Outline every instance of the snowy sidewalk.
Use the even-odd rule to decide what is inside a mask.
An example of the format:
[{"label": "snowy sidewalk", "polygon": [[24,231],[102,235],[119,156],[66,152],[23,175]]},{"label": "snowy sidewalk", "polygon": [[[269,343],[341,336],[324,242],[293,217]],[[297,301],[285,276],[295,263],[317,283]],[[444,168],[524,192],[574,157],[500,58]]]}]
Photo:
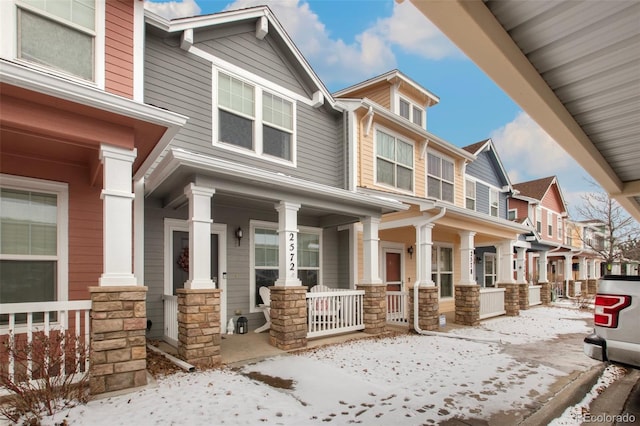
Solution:
[{"label": "snowy sidewalk", "polygon": [[503,317],[485,321],[479,327],[458,329],[453,332],[462,336],[500,338],[505,344],[486,343],[442,337],[421,336],[410,334],[389,338],[360,340],[312,350],[300,354],[274,357],[239,369],[176,374],[159,380],[156,386],[118,397],[96,400],[45,420],[44,424],[54,424],[64,420],[73,425],[225,424],[230,425],[255,425],[360,424],[401,425],[434,424],[453,418],[490,420],[494,415],[521,420],[540,408],[564,379],[598,364],[582,354],[582,337],[592,330],[587,324],[592,315],[588,312],[562,308],[538,307],[520,313],[520,317]]}]

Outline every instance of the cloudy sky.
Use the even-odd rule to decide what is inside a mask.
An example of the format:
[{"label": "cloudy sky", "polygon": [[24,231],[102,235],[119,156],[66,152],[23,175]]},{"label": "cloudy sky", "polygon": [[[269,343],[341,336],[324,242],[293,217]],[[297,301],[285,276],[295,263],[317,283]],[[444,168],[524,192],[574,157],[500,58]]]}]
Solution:
[{"label": "cloudy sky", "polygon": [[407,0],[401,3],[390,0],[243,0],[232,1],[205,0],[147,1],[145,7],[166,18],[192,16],[267,4],[328,89],[333,92],[393,69],[398,69],[440,98],[440,103],[428,111],[428,130],[455,145],[462,147],[491,137],[513,184],[553,175],[557,176],[571,214],[580,202],[580,194],[595,191],[586,172],[463,54]]}]

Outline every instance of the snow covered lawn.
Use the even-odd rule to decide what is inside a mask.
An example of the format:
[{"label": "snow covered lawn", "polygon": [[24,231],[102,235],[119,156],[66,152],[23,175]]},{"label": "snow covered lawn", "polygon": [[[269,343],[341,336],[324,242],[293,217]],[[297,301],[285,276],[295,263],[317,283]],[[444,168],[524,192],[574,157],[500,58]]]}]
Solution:
[{"label": "snow covered lawn", "polygon": [[[360,340],[308,351],[301,354],[275,357],[241,368],[177,374],[160,379],[156,386],[118,397],[96,400],[44,420],[44,424],[60,423],[64,420],[73,425],[112,425],[187,424],[264,425],[341,424],[360,423],[364,424],[397,425],[433,424],[452,417],[487,419],[499,411],[521,411],[536,405],[536,397],[544,393],[553,382],[566,373],[535,362],[522,363],[503,352],[504,345],[541,342],[563,334],[590,333],[585,321],[592,313],[565,308],[537,307],[520,313],[520,317],[503,317],[485,321],[479,327],[454,330],[460,336],[500,339],[504,344],[489,343],[442,337],[404,335],[392,338]],[[280,388],[266,384],[275,382]]]}]

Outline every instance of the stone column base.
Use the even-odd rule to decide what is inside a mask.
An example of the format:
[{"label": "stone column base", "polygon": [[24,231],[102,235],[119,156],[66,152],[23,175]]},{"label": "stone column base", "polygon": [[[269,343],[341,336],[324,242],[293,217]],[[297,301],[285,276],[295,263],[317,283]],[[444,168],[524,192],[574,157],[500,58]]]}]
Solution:
[{"label": "stone column base", "polygon": [[463,325],[474,326],[478,325],[480,322],[480,285],[457,285],[455,288],[455,323]]},{"label": "stone column base", "polygon": [[550,305],[552,300],[551,293],[551,284],[548,282],[540,282],[537,284],[541,286],[540,293],[541,301],[542,305]]},{"label": "stone column base", "polygon": [[581,293],[582,297],[586,297],[589,295],[588,290],[588,283],[586,279],[585,280],[581,280]]},{"label": "stone column base", "polygon": [[147,384],[146,367],[146,299],[147,287],[137,286],[109,286],[105,287],[89,287],[92,304],[91,313],[91,346],[89,380],[91,394],[98,394],[143,386]]},{"label": "stone column base", "polygon": [[574,297],[576,296],[575,292],[575,288],[574,284],[575,282],[574,280],[570,280],[569,279],[568,284],[566,280],[563,284],[566,285],[568,285],[568,297]]},{"label": "stone column base", "polygon": [[221,289],[178,289],[178,355],[185,361],[198,367],[207,368],[221,364],[220,342],[221,338],[220,315],[220,303]]},{"label": "stone column base", "polygon": [[[439,329],[439,288],[435,286],[420,286],[418,290],[418,325],[420,329],[427,331],[434,331]],[[415,331],[414,322],[414,290],[412,286],[409,290],[409,302],[408,306],[409,312],[409,328]]]},{"label": "stone column base", "polygon": [[597,280],[595,279],[588,279],[587,282],[587,290],[589,295],[593,295],[597,294]]},{"label": "stone column base", "polygon": [[529,284],[527,283],[520,283],[519,285],[518,283],[519,295],[519,309],[521,310],[525,310],[529,309],[530,305],[528,304],[530,303],[529,296]]},{"label": "stone column base", "polygon": [[518,284],[512,283],[498,283],[497,287],[506,289],[505,294],[505,310],[507,316],[519,316],[519,291]]},{"label": "stone column base", "polygon": [[307,313],[306,300],[307,286],[271,286],[271,305],[270,315],[271,319],[270,340],[271,345],[283,350],[288,350],[306,347],[307,343]]},{"label": "stone column base", "polygon": [[384,332],[386,328],[386,315],[387,311],[386,302],[386,285],[382,284],[358,284],[356,286],[357,290],[363,290],[365,291],[363,303],[365,329],[364,331],[369,334],[379,334]]}]

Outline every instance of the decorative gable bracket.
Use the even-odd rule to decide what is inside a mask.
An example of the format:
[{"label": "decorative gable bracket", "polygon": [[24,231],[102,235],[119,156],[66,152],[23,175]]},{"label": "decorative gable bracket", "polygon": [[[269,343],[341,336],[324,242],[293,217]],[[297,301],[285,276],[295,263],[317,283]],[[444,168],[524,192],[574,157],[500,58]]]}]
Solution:
[{"label": "decorative gable bracket", "polygon": [[268,19],[266,16],[262,16],[257,20],[256,25],[256,38],[262,40],[268,33],[269,28],[268,23]]}]

